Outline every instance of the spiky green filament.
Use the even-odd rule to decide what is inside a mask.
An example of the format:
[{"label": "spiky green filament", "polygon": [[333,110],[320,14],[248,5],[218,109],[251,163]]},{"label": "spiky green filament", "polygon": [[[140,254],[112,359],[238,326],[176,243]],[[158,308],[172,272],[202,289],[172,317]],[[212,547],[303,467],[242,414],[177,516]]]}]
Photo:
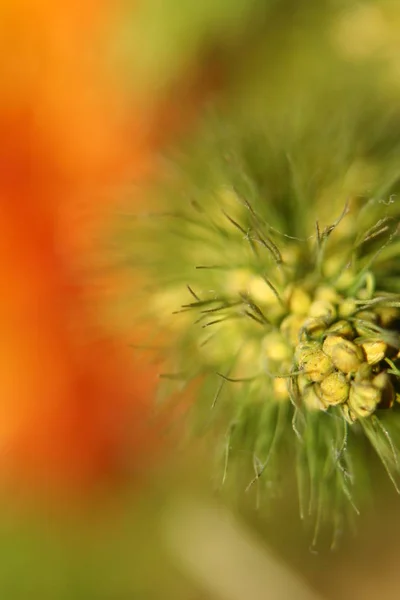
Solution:
[{"label": "spiky green filament", "polygon": [[[335,537],[341,526],[346,504],[354,512],[358,512],[354,501],[356,489],[363,486],[368,469],[364,455],[365,442],[371,443],[396,487],[400,470],[395,435],[400,430],[397,408],[400,389],[400,297],[398,280],[399,230],[399,210],[397,205],[355,200],[344,207],[332,224],[325,227],[310,223],[302,238],[282,229],[276,218],[270,223],[268,219],[268,203],[253,204],[233,189],[219,189],[201,208],[196,202],[167,216],[162,250],[171,249],[175,261],[170,280],[159,269],[158,274],[162,282],[153,298],[153,306],[158,315],[162,314],[178,341],[171,365],[184,384],[197,377],[203,384],[196,403],[205,422],[210,423],[210,410],[227,416],[229,430],[223,461],[223,481],[246,474],[242,489],[262,489],[271,494],[270,482],[279,480],[283,455],[292,449],[296,454],[301,516],[313,515],[316,537],[322,521],[334,521]],[[254,476],[243,466],[244,456],[250,457]],[[242,465],[239,476],[233,476],[233,464]]]},{"label": "spiky green filament", "polygon": [[[340,225],[348,218],[354,220],[354,215],[349,215],[347,206],[335,223],[321,232],[317,224],[315,235],[303,240],[289,239],[272,228],[258,216],[250,204],[225,191],[223,198],[232,204],[230,213],[223,205],[204,227],[209,227],[210,244],[200,249],[209,260],[209,264],[193,265],[197,271],[205,273],[211,289],[190,288],[193,300],[182,305],[181,312],[198,315],[193,319],[198,351],[204,364],[216,368],[232,360],[232,376],[236,379],[265,379],[271,381],[272,393],[269,402],[289,400],[296,406],[310,410],[326,410],[339,404],[343,415],[349,423],[371,415],[377,408],[391,408],[397,397],[400,338],[400,295],[376,289],[376,279],[372,270],[374,256],[367,256],[366,268],[360,267],[366,259],[358,250],[366,243],[379,237],[382,245],[376,253],[375,259],[388,243],[394,243],[398,230],[386,226],[390,219],[381,219],[361,236],[353,237],[340,232]],[[240,238],[240,244],[249,246],[242,253],[242,259],[250,248],[246,266],[238,266],[239,257],[237,247]],[[213,245],[222,241],[225,245],[223,256]],[[238,206],[248,219],[239,218]],[[215,265],[218,254],[221,264]]]}]

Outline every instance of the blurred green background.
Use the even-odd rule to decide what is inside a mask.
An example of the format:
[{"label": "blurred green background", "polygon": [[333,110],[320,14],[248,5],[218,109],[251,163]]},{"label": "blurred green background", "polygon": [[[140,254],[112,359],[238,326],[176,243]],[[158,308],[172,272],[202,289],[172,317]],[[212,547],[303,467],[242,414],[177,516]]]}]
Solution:
[{"label": "blurred green background", "polygon": [[[209,0],[197,3],[186,0],[148,0],[120,11],[108,57],[129,94],[134,86],[146,99],[169,95],[179,116],[179,104],[187,101],[185,83],[198,82],[200,101],[193,97],[196,117],[182,135],[164,148],[160,160],[181,161],[192,184],[210,171],[203,166],[219,162],[218,147],[207,142],[210,129],[221,127],[222,134],[246,140],[256,179],[267,169],[277,184],[270,202],[277,201],[289,183],[279,157],[288,153],[295,163],[297,191],[302,200],[292,219],[312,219],[316,209],[323,220],[328,210],[338,213],[347,195],[371,190],[387,199],[399,177],[400,89],[400,5],[397,1],[283,0]],[[324,548],[310,551],[310,534],[299,520],[295,486],[289,475],[282,494],[267,508],[256,508],[253,497],[235,495],[221,488],[216,476],[213,434],[178,442],[165,431],[166,454],[140,478],[140,483],[107,488],[61,512],[45,502],[26,507],[23,502],[4,502],[0,527],[0,597],[8,600],[29,598],[103,600],[148,599],[207,600],[327,598],[340,599],[397,598],[399,582],[395,567],[399,533],[398,499],[380,469],[374,476],[379,499],[358,518],[357,532],[344,532],[341,545],[335,554]],[[127,254],[135,232],[127,222],[122,243]],[[267,146],[269,165],[263,163]],[[127,298],[126,320],[131,305]]]}]

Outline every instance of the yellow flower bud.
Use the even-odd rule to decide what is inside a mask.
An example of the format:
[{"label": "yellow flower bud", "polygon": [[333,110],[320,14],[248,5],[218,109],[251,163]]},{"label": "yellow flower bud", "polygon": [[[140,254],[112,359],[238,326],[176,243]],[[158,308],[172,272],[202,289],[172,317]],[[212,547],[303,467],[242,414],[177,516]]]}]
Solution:
[{"label": "yellow flower bud", "polygon": [[350,389],[349,398],[349,405],[350,407],[358,417],[366,417],[372,414],[375,410],[381,399],[381,391],[373,385],[368,383],[353,383]]},{"label": "yellow flower bud", "polygon": [[306,361],[316,353],[320,350],[321,346],[318,342],[314,341],[305,342],[298,344],[295,350],[295,358],[298,365],[302,367],[305,361]]},{"label": "yellow flower bud", "polygon": [[335,319],[336,315],[336,310],[335,306],[331,302],[324,300],[315,300],[311,305],[309,311],[309,317],[316,317],[324,319],[327,323],[331,323]]},{"label": "yellow flower bud", "polygon": [[300,335],[303,340],[303,337],[305,342],[308,339],[319,339],[324,333],[326,329],[326,323],[323,319],[312,317],[304,321]]},{"label": "yellow flower bud", "polygon": [[359,316],[357,314],[355,322],[354,320],[354,326],[358,336],[365,337],[371,337],[372,334],[376,334],[375,330],[371,327],[374,323],[370,320],[366,320],[362,319],[358,320]]},{"label": "yellow flower bud", "polygon": [[376,323],[378,319],[378,315],[373,311],[368,309],[357,312],[356,317],[362,320],[367,321],[374,323]]},{"label": "yellow flower bud", "polygon": [[306,315],[308,311],[311,304],[311,299],[309,295],[303,288],[296,286],[291,286],[286,289],[286,296],[290,312],[297,315]]},{"label": "yellow flower bud", "polygon": [[351,269],[347,268],[342,265],[341,268],[342,269],[335,282],[335,284],[338,290],[342,290],[344,291],[350,287],[355,283],[357,276]]},{"label": "yellow flower bud", "polygon": [[321,345],[316,342],[306,342],[298,345],[295,352],[295,356],[297,363],[311,381],[318,382],[320,381],[334,369],[331,361],[321,349]]},{"label": "yellow flower bud", "polygon": [[340,302],[341,298],[337,292],[334,287],[328,286],[321,286],[316,289],[315,294],[315,300],[321,300],[326,301],[334,304],[338,304]]},{"label": "yellow flower bud", "polygon": [[321,383],[320,386],[323,402],[328,405],[335,405],[340,404],[346,401],[349,395],[349,384],[344,375],[339,372],[333,372],[326,377]]},{"label": "yellow flower bud", "polygon": [[342,318],[346,318],[352,316],[355,312],[357,308],[357,305],[354,298],[346,298],[339,304],[338,311],[340,317]]},{"label": "yellow flower bud", "polygon": [[354,326],[359,336],[364,336],[366,337],[371,335],[371,329],[370,324],[376,324],[378,320],[378,315],[371,311],[366,310],[358,312],[355,316]]},{"label": "yellow flower bud", "polygon": [[369,342],[366,342],[361,345],[363,349],[368,363],[372,365],[377,363],[381,361],[384,357],[387,349],[387,345],[382,341],[373,341]]},{"label": "yellow flower bud", "polygon": [[346,374],[348,373],[357,371],[364,359],[363,353],[361,348],[357,346],[352,342],[340,336],[330,335],[325,340],[323,346],[323,351],[332,361],[335,367]]},{"label": "yellow flower bud", "polygon": [[328,334],[334,334],[351,340],[354,338],[355,332],[353,328],[349,322],[345,320],[340,320],[335,323],[331,325],[327,331]]}]

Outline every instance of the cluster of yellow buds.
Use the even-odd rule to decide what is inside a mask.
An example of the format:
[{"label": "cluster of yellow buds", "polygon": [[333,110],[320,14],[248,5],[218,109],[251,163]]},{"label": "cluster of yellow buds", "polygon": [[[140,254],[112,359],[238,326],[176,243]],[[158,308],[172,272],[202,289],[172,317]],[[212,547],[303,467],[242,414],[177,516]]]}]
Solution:
[{"label": "cluster of yellow buds", "polygon": [[250,466],[258,483],[267,466],[271,477],[259,486],[269,493],[269,482],[280,478],[280,448],[295,456],[301,515],[315,516],[315,526],[338,514],[335,532],[340,530],[340,513],[354,512],[356,499],[371,463],[362,445],[355,449],[362,436],[373,448],[400,494],[400,381],[400,287],[399,283],[400,207],[393,202],[382,205],[378,200],[353,200],[354,210],[346,205],[336,221],[322,229],[316,222],[316,233],[310,235],[306,220],[297,224],[291,205],[282,208],[265,203],[261,196],[251,201],[233,191],[204,196],[204,205],[180,209],[170,219],[155,243],[160,252],[157,268],[157,293],[152,300],[157,315],[163,315],[169,332],[176,334],[175,351],[169,353],[164,379],[177,381],[180,390],[196,379],[195,415],[201,420],[211,407],[217,425],[227,423],[227,436],[223,438],[224,476],[230,463],[246,473]]},{"label": "cluster of yellow buds", "polygon": [[[369,416],[378,408],[390,408],[400,396],[396,391],[399,380],[392,368],[399,357],[397,326],[400,320],[400,309],[391,305],[389,296],[364,301],[358,298],[345,298],[332,287],[325,286],[317,287],[313,295],[303,288],[294,286],[286,291],[286,300],[291,313],[280,322],[279,331],[267,334],[265,342],[269,364],[279,364],[281,373],[285,368],[290,375],[287,379],[286,398],[292,397],[294,402],[311,410],[326,410],[332,406],[340,406],[347,421],[352,423],[358,419]],[[283,388],[279,384],[275,384],[278,390]]]}]

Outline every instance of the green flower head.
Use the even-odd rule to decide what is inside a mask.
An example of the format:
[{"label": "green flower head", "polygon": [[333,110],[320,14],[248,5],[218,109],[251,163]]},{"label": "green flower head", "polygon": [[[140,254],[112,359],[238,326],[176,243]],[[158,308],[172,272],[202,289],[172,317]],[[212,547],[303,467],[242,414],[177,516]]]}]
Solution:
[{"label": "green flower head", "polygon": [[[341,170],[341,188],[336,187],[337,173],[327,170],[308,179],[301,160],[286,152],[275,152],[258,136],[249,134],[240,139],[231,132],[211,135],[203,146],[199,143],[171,189],[160,212],[146,217],[146,238],[152,242],[147,254],[153,285],[149,303],[151,316],[168,329],[171,342],[166,379],[178,380],[183,387],[195,379],[194,422],[215,429],[222,482],[250,492],[256,488],[260,504],[275,492],[289,467],[298,477],[300,516],[315,523],[315,540],[322,523],[333,524],[334,544],[345,520],[358,513],[369,475],[371,447],[399,491],[400,459],[396,440],[400,432],[399,408],[400,396],[400,205],[396,195],[396,177],[385,176],[381,185],[379,168],[372,169],[373,156],[358,158]],[[371,189],[365,189],[365,172],[379,173]]]}]

